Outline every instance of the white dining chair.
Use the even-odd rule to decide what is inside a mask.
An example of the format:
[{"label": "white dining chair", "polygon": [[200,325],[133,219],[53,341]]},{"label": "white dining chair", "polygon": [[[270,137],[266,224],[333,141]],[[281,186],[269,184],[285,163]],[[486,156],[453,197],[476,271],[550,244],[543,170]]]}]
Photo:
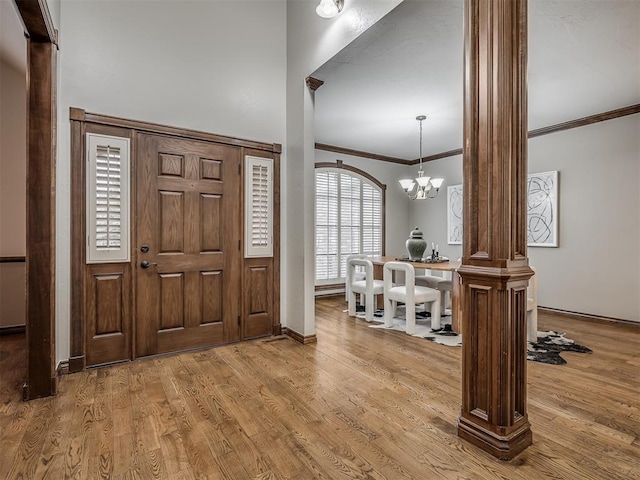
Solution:
[{"label": "white dining chair", "polygon": [[[405,303],[406,323],[406,333],[415,334],[415,308],[416,304],[430,305],[431,321],[431,328],[435,330],[440,329],[440,292],[432,288],[415,285],[415,271],[412,264],[405,262],[386,262],[383,269],[384,289],[384,325],[391,328],[398,301]],[[404,284],[399,284],[399,276],[396,276],[396,285],[393,284],[394,272],[404,272]]]},{"label": "white dining chair", "polygon": [[[365,299],[365,320],[372,323],[374,314],[375,302],[375,295],[383,294],[384,288],[384,281],[374,279],[373,265],[371,261],[365,258],[352,258],[347,263],[347,283],[349,286],[348,309],[348,313],[351,317],[356,315],[356,293],[364,295]],[[364,267],[364,279],[358,279],[356,276],[356,267]]]},{"label": "white dining chair", "polygon": [[[345,284],[345,301],[349,302],[350,283],[348,280],[348,275],[347,273]],[[366,258],[366,255],[362,254],[353,254],[346,257],[346,261],[345,265],[349,266],[348,265],[349,260],[356,258]],[[356,268],[355,277],[356,280],[363,280],[365,277],[365,273],[357,269]]]},{"label": "white dining chair", "polygon": [[[432,270],[430,274],[416,275],[415,279],[416,285],[424,286],[436,289],[441,292],[441,307],[443,313],[451,303],[451,298],[453,290],[452,273],[451,271],[443,271],[442,276],[434,275]],[[460,261],[461,257],[457,260]]]},{"label": "white dining chair", "polygon": [[[443,272],[442,276],[432,275],[427,274],[423,275],[415,275],[415,285],[432,288],[438,290],[440,293],[440,300],[442,312],[444,312],[450,302],[451,294],[453,290],[453,285],[451,277],[451,272]],[[444,274],[449,274],[446,278]]]},{"label": "white dining chair", "polygon": [[537,294],[537,275],[536,268],[532,267],[530,268],[534,271],[534,275],[530,278],[527,290],[527,340],[533,343],[537,342],[538,305]]}]

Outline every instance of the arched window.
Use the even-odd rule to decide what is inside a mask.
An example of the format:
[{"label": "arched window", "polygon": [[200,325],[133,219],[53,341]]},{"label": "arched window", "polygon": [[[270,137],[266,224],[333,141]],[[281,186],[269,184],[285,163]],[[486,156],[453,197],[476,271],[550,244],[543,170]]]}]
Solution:
[{"label": "arched window", "polygon": [[317,163],[315,173],[315,233],[316,242],[315,275],[316,285],[334,284],[345,281],[347,256],[353,254],[384,255],[384,196],[386,187],[365,172],[337,161],[337,163]]}]

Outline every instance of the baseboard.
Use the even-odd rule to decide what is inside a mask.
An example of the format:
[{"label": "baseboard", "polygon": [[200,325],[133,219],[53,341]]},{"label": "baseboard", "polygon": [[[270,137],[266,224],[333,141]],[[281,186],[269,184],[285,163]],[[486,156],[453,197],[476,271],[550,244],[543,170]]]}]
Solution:
[{"label": "baseboard", "polygon": [[84,370],[85,366],[85,355],[79,356],[74,356],[69,359],[67,363],[68,367],[68,373],[76,373]]},{"label": "baseboard", "polygon": [[57,368],[56,371],[58,376],[70,374],[69,362],[68,360],[64,360],[59,363]]},{"label": "baseboard", "polygon": [[322,298],[335,297],[340,296],[344,298],[345,294],[344,290],[341,290],[337,291],[333,290],[334,291],[316,291],[315,294],[315,298]]},{"label": "baseboard", "polygon": [[565,310],[548,307],[538,306],[538,312],[544,312],[571,317],[578,318],[591,321],[619,323],[629,325],[640,327],[640,322],[630,320],[608,317]]},{"label": "baseboard", "polygon": [[340,295],[345,296],[345,284],[332,284],[328,285],[315,286],[314,295],[316,298],[321,297],[339,296]]},{"label": "baseboard", "polygon": [[295,331],[283,326],[282,333],[290,337],[301,344],[305,345],[313,343],[317,343],[317,338],[315,334],[307,336],[306,337]]},{"label": "baseboard", "polygon": [[330,291],[340,290],[340,289],[344,292],[345,288],[345,284],[343,283],[336,283],[338,284],[317,285],[315,287],[315,292],[320,292],[329,290]]},{"label": "baseboard", "polygon": [[14,325],[16,326],[12,326],[0,327],[0,336],[10,335],[17,334],[24,334],[26,331],[26,326],[24,325]]}]

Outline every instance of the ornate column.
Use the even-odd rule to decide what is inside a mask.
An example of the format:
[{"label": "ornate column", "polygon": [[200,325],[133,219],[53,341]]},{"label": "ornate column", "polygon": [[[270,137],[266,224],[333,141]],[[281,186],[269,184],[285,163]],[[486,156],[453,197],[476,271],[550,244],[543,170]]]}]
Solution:
[{"label": "ornate column", "polygon": [[465,0],[465,37],[464,168],[464,238],[462,266],[459,271],[462,280],[463,322],[463,390],[462,409],[458,423],[458,435],[501,459],[511,459],[533,442],[526,407],[526,285],[533,272],[528,265],[526,234],[527,120],[526,95],[527,32],[527,0]]}]

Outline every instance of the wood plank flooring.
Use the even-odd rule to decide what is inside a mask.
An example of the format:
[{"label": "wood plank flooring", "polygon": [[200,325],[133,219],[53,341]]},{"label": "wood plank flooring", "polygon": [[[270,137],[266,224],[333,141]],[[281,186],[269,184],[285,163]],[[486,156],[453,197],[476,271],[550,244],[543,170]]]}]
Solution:
[{"label": "wood plank flooring", "polygon": [[528,404],[535,444],[511,462],[499,461],[456,437],[456,421],[460,408],[461,349],[439,345],[398,332],[370,329],[365,321],[346,316],[343,296],[317,300],[316,344],[302,345],[286,337],[273,337],[196,352],[129,363],[60,377],[58,396],[24,403],[20,399],[20,357],[8,336],[0,339],[0,479],[235,479],[523,479],[640,479],[640,327],[540,313],[539,329],[563,330],[574,340],[593,349],[593,355],[563,353],[569,364],[556,366],[528,362]]}]

